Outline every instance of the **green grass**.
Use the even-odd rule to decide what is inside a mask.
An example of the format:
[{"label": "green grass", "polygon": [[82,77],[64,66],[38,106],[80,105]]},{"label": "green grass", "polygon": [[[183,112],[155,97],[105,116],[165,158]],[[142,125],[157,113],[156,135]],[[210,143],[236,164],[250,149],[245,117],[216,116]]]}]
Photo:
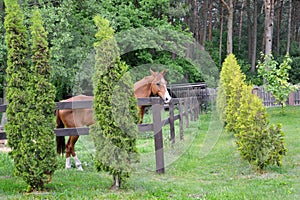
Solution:
[{"label": "green grass", "polygon": [[192,122],[189,129],[185,129],[185,141],[180,141],[177,134],[175,146],[169,145],[169,131],[164,127],[164,139],[166,166],[166,174],[160,175],[155,173],[154,143],[152,138],[144,135],[138,141],[138,147],[141,154],[141,162],[136,166],[136,170],[121,191],[112,191],[108,190],[112,182],[111,176],[104,172],[97,173],[93,166],[93,144],[88,136],[81,136],[76,147],[78,155],[83,163],[84,171],[79,173],[76,169],[68,171],[64,169],[64,159],[60,158],[60,169],[55,172],[52,182],[46,185],[46,192],[28,194],[24,192],[25,184],[22,179],[13,176],[13,164],[7,153],[0,153],[0,199],[213,199],[221,200],[259,199],[273,200],[286,199],[300,199],[300,107],[286,107],[283,115],[280,108],[271,108],[267,110],[272,123],[281,123],[286,134],[285,139],[288,152],[284,158],[282,167],[271,166],[262,174],[257,174],[248,163],[241,159],[235,146],[233,137],[223,132],[212,149],[207,155],[203,155],[201,148],[203,147],[209,125],[210,114],[203,114],[198,122]]}]

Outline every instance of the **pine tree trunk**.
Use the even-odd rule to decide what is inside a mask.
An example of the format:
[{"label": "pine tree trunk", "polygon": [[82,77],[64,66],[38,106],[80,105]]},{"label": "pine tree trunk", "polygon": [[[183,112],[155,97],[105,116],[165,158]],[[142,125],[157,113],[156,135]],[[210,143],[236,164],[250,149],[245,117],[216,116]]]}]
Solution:
[{"label": "pine tree trunk", "polygon": [[253,40],[252,44],[252,48],[251,65],[251,72],[254,72],[255,70],[256,65],[257,43],[257,0],[253,0],[253,5],[254,9],[253,14],[253,27],[252,31],[253,29],[252,38],[253,36],[252,42]]},{"label": "pine tree trunk", "polygon": [[202,22],[200,38],[200,44],[204,46],[205,44],[206,39],[207,25],[207,20],[208,16],[207,18],[208,6],[208,0],[204,0],[206,1],[202,2],[202,7],[201,12],[202,10],[201,14],[203,18]]},{"label": "pine tree trunk", "polygon": [[219,48],[219,64],[221,67],[222,63],[222,51],[223,35],[223,25],[224,21],[223,16],[223,10],[224,12],[222,4],[220,4],[221,9],[220,14],[220,33]]},{"label": "pine tree trunk", "polygon": [[212,18],[213,3],[213,2],[214,1],[210,0],[209,5],[209,15],[208,19],[209,23],[208,40],[208,41],[212,41],[212,23],[213,25]]},{"label": "pine tree trunk", "polygon": [[247,0],[247,13],[248,29],[248,58],[249,62],[251,61],[252,57],[252,30],[251,15],[251,7],[250,0]]},{"label": "pine tree trunk", "polygon": [[286,53],[289,54],[290,47],[291,31],[291,26],[292,10],[292,0],[289,0],[289,8],[288,23],[288,29],[287,42]]},{"label": "pine tree trunk", "polygon": [[243,20],[244,5],[245,1],[243,0],[242,1],[242,5],[240,15],[239,31],[239,33],[238,42],[239,40],[238,47],[239,52],[241,49],[241,44],[242,34]]},{"label": "pine tree trunk", "polygon": [[279,3],[277,11],[277,26],[276,41],[276,52],[278,56],[280,53],[280,36],[281,26],[282,14],[283,0],[281,0],[277,3]]},{"label": "pine tree trunk", "polygon": [[227,28],[227,55],[231,54],[233,51],[233,17],[234,11],[233,0],[229,0],[229,5],[223,0],[221,0],[222,2],[226,7],[228,11]]},{"label": "pine tree trunk", "polygon": [[199,12],[198,10],[199,4],[198,0],[194,0],[194,12],[193,16],[194,20],[193,19],[194,27],[194,38],[197,39],[195,40],[199,42],[200,39],[199,34]]},{"label": "pine tree trunk", "polygon": [[230,6],[228,20],[228,29],[227,46],[227,54],[229,54],[233,52],[233,12],[234,14],[233,2],[234,1],[230,0]]}]

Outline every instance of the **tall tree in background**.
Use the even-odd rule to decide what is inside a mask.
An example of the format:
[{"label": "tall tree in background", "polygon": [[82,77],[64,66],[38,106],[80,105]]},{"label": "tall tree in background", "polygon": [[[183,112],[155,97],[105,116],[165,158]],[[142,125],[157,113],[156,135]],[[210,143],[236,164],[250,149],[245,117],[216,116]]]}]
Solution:
[{"label": "tall tree in background", "polygon": [[203,19],[201,20],[200,21],[201,27],[200,32],[200,36],[199,43],[204,46],[207,39],[207,29],[208,13],[207,15],[208,9],[208,5],[209,1],[207,0],[203,1],[202,0],[201,7],[201,15],[200,19]]},{"label": "tall tree in background", "polygon": [[227,2],[226,4],[225,0],[221,0],[223,4],[224,4],[227,9],[228,13],[227,24],[227,55],[231,54],[233,51],[233,30],[234,8],[233,0],[229,0],[228,4]]},{"label": "tall tree in background", "polygon": [[280,37],[282,20],[283,4],[283,0],[278,0],[277,3],[277,9],[276,7],[277,13],[277,20],[276,25],[277,23],[276,31],[277,29],[276,34],[276,54],[279,55],[280,53]]},{"label": "tall tree in background", "polygon": [[257,46],[257,14],[257,0],[253,0],[253,23],[252,34],[247,36],[249,37],[253,36],[252,37],[251,41],[254,41],[250,43],[253,45],[248,44],[251,46],[252,46],[251,53],[251,71],[253,72],[255,71],[256,63]]},{"label": "tall tree in background", "polygon": [[223,33],[224,19],[223,14],[224,16],[224,11],[223,6],[221,2],[221,0],[220,1],[220,19],[221,17],[220,22],[220,31],[219,46],[219,66],[223,65],[222,64],[222,54],[223,38]]},{"label": "tall tree in background", "polygon": [[274,1],[276,0],[265,0],[265,5],[264,3],[265,9],[265,24],[264,22],[265,28],[265,34],[264,32],[265,38],[265,55],[270,55],[272,52],[273,33],[274,23]]},{"label": "tall tree in background", "polygon": [[288,20],[288,28],[287,41],[286,52],[288,55],[290,50],[291,32],[291,27],[292,11],[292,0],[289,0],[289,5]]},{"label": "tall tree in background", "polygon": [[241,51],[242,33],[243,21],[244,10],[245,0],[242,0],[242,2],[240,14],[239,28],[238,41],[238,51]]},{"label": "tall tree in background", "polygon": [[[117,33],[125,30],[143,27],[163,27],[181,32],[190,31],[197,42],[206,48],[216,63],[220,66],[227,53],[226,46],[228,39],[224,39],[225,34],[229,39],[231,34],[227,27],[221,30],[221,24],[227,25],[227,16],[229,12],[230,0],[201,0],[143,1],[117,0],[98,1],[92,0],[79,1],[75,0],[53,1],[43,1],[21,0],[21,5],[26,16],[30,16],[34,5],[40,8],[47,32],[51,55],[51,63],[53,70],[52,83],[57,87],[57,100],[64,98],[71,94],[71,90],[75,82],[75,76],[82,67],[93,53],[94,34],[96,30],[92,18],[97,14],[106,16]],[[236,55],[241,65],[242,70],[247,74],[247,79],[252,76],[255,80],[255,74],[247,72],[255,70],[258,49],[265,53],[264,16],[265,1],[251,0],[232,0],[234,8],[233,24],[237,24],[232,33],[232,47],[240,47],[240,52],[237,48],[232,50]],[[274,19],[274,52],[279,59],[283,57],[284,49],[290,43],[291,56],[298,56],[298,48],[300,48],[300,16],[299,12],[300,6],[300,1],[274,0],[275,4]],[[131,67],[138,66],[147,63],[159,62],[164,65],[172,66],[176,72],[180,73],[188,70],[190,66],[183,66],[177,55],[166,52],[162,53],[153,49],[141,49],[121,55],[121,59]],[[288,31],[283,31],[283,27],[288,27],[288,13],[290,3],[292,4],[290,37],[288,37]],[[4,20],[3,9],[0,0],[0,14]],[[5,46],[0,52],[6,60]],[[291,70],[299,71],[295,61]],[[188,76],[182,73],[180,77],[194,77],[189,71]],[[169,80],[173,81],[173,75],[169,74]],[[200,81],[191,78],[190,82]],[[244,1],[244,13],[241,9]],[[277,54],[280,46],[282,51]],[[176,34],[169,37],[176,38]],[[30,23],[26,20],[26,26]],[[290,38],[289,43],[286,38]],[[4,37],[4,31],[1,36]],[[300,77],[294,73],[296,77]]]}]

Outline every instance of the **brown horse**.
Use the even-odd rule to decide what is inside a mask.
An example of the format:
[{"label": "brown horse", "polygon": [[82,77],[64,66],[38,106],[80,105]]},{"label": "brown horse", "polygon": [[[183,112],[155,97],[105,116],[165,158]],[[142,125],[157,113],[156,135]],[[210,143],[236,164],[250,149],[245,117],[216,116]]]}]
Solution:
[{"label": "brown horse", "polygon": [[[134,84],[134,89],[135,97],[138,98],[142,98],[159,95],[164,101],[165,103],[169,103],[171,99],[171,97],[166,87],[167,83],[164,77],[165,73],[165,69],[159,73],[160,72],[153,72],[150,68],[151,75],[145,77],[139,81]],[[140,123],[142,123],[144,114],[145,106],[139,106],[139,109]]]},{"label": "brown horse", "polygon": [[[136,98],[151,97],[149,96],[159,95],[167,104],[171,99],[171,98],[167,90],[166,85],[167,83],[164,78],[165,70],[159,73],[157,72],[153,72],[150,68],[151,76],[147,76],[141,80],[134,84],[134,93]],[[56,110],[56,116],[57,128],[67,128],[88,126],[94,123],[92,109],[70,109],[66,110]],[[57,146],[57,153],[62,155],[66,149],[66,169],[70,169],[71,165],[70,154],[74,158],[75,164],[78,170],[82,170],[82,166],[80,160],[77,158],[74,147],[79,137],[80,136],[70,136],[66,145],[64,136],[57,136],[56,140]],[[93,100],[93,96],[78,95],[60,102],[86,101]],[[144,106],[139,106],[140,110],[139,112],[140,116],[140,123],[142,122],[145,108]]]},{"label": "brown horse", "polygon": [[[88,126],[94,123],[92,109],[69,109],[65,110],[56,110],[56,118],[57,128],[68,128]],[[80,136],[69,136],[69,138],[67,144],[65,144],[65,140],[64,136],[57,136],[56,139],[57,148],[57,152],[58,154],[62,154],[66,151],[66,169],[70,169],[71,168],[71,164],[70,155],[74,158],[75,164],[78,170],[83,170],[82,167],[80,160],[77,158],[74,147],[79,137]],[[63,102],[86,101],[93,100],[92,96],[79,95],[65,100],[60,101]]]}]

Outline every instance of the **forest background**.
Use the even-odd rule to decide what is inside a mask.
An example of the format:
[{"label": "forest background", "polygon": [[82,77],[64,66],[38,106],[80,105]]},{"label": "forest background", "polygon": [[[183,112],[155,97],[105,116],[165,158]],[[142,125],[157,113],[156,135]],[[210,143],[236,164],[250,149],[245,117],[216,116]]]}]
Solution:
[{"label": "forest background", "polygon": [[[290,73],[290,81],[294,84],[300,83],[300,12],[300,1],[292,0],[155,0],[86,0],[82,1],[74,0],[18,0],[25,14],[25,24],[29,26],[29,19],[35,6],[40,8],[48,36],[49,47],[51,54],[51,64],[53,71],[51,81],[57,88],[56,99],[59,100],[72,95],[72,90],[76,84],[77,76],[83,66],[93,66],[93,53],[96,29],[92,18],[98,14],[109,20],[116,33],[132,29],[157,27],[168,30],[173,30],[169,38],[182,40],[182,35],[190,36],[208,52],[219,70],[224,59],[230,52],[235,54],[248,82],[258,85],[262,84],[262,80],[257,74],[257,67],[258,60],[262,59],[261,53],[266,54],[272,53],[278,62],[282,62],[285,55],[289,53],[293,61]],[[149,63],[154,64],[168,66],[172,69],[167,78],[170,83],[177,83],[183,80],[190,82],[199,82],[205,80],[192,63],[173,52],[159,50],[159,48],[145,48],[141,47],[136,50],[121,54],[122,59],[132,68]],[[5,17],[5,6],[3,0],[0,0],[0,79],[1,86],[0,95],[2,97],[5,86],[5,75],[7,50],[4,39],[5,31],[3,25]],[[150,32],[144,38],[150,38],[156,47],[162,44],[155,44],[155,37]],[[134,39],[134,35],[127,35],[127,40]],[[184,52],[186,48],[182,45],[180,51]]]}]

